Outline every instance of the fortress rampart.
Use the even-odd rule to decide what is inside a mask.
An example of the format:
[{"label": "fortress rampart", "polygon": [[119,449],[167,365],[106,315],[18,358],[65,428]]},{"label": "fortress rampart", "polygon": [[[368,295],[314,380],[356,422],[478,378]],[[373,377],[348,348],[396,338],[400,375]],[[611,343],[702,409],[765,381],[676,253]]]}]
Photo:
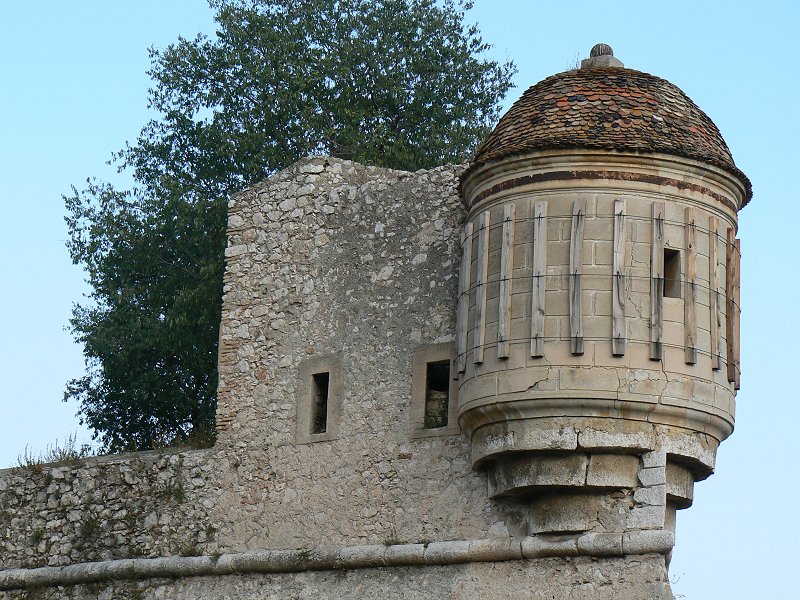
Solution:
[{"label": "fortress rampart", "polygon": [[[488,501],[486,473],[470,468],[469,445],[461,438],[458,422],[426,428],[424,398],[412,398],[414,361],[453,359],[461,233],[465,212],[456,192],[461,166],[411,174],[368,167],[332,159],[306,159],[232,199],[220,360],[219,440],[212,450],[91,459],[85,464],[0,472],[0,501],[4,516],[0,597],[17,598],[33,590],[43,598],[138,597],[220,597],[240,589],[267,590],[267,597],[301,597],[302,590],[317,589],[320,597],[343,598],[363,590],[398,598],[422,589],[487,595],[496,583],[535,576],[527,585],[549,586],[555,578],[568,590],[578,578],[588,579],[587,599],[614,580],[617,589],[667,590],[665,557],[672,545],[672,535],[641,536],[592,532],[562,540],[527,536],[527,515],[504,500]],[[312,434],[301,414],[311,398],[307,380],[320,369],[342,369],[328,391],[327,432]],[[597,573],[597,557],[609,557],[611,568]],[[393,589],[398,576],[409,584],[406,590]],[[623,544],[637,556],[633,561],[623,553]],[[447,416],[458,414],[454,396]]]}]

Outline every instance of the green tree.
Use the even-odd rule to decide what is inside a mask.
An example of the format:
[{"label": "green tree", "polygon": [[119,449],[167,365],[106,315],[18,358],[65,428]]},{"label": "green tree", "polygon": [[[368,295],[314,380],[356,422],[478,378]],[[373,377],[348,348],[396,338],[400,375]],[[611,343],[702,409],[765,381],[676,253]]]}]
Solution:
[{"label": "green tree", "polygon": [[227,196],[307,155],[323,153],[385,167],[413,170],[466,159],[495,122],[515,69],[512,63],[500,64],[483,57],[488,47],[475,28],[464,23],[469,4],[450,0],[211,0],[218,28],[215,36],[183,39],[163,50],[152,50],[150,104],[160,117],[146,124],[136,142],[113,157],[120,170],[131,171],[136,186],[126,192],[93,180],[66,198],[71,259],[86,268],[91,289],[87,304],[75,306],[70,324],[76,339],[83,343],[87,374],[68,383],[65,398],[80,402],[79,414],[107,450],[116,451],[184,441],[192,431],[211,432],[215,408],[217,339],[220,316]]}]

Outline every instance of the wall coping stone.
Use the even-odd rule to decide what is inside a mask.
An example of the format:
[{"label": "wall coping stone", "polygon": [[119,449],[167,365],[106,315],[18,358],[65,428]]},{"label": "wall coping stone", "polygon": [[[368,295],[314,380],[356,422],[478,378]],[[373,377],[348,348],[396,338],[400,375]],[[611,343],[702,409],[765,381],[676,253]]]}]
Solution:
[{"label": "wall coping stone", "polygon": [[475,562],[494,562],[552,557],[591,556],[621,556],[635,554],[669,554],[674,544],[674,534],[665,530],[643,531],[619,533],[587,533],[577,536],[539,536],[432,542],[428,544],[365,545],[345,547],[321,547],[305,550],[260,550],[209,556],[172,556],[144,559],[125,559],[80,563],[67,566],[0,570],[0,590],[39,588],[119,580],[238,575],[254,573],[288,573],[292,572],[406,566],[447,565]]},{"label": "wall coping stone", "polygon": [[212,454],[218,451],[215,445],[211,447],[198,449],[178,447],[171,447],[160,449],[131,452],[106,454],[86,457],[72,461],[62,462],[41,463],[34,466],[19,465],[0,468],[0,478],[15,476],[30,470],[47,469],[47,470],[60,468],[70,470],[76,470],[82,468],[108,464],[119,464],[130,463],[137,460],[144,461],[154,461],[175,456],[185,457],[190,456],[197,456],[205,454]]}]

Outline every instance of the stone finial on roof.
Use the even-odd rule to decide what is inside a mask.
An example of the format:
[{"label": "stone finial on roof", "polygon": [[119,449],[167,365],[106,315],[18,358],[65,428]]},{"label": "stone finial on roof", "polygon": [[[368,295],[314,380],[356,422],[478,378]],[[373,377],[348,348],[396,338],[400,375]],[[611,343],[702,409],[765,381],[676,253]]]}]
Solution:
[{"label": "stone finial on roof", "polygon": [[607,44],[600,43],[595,45],[590,52],[590,57],[581,61],[581,69],[604,67],[614,67],[623,68],[624,64],[618,59],[613,56],[613,49]]}]

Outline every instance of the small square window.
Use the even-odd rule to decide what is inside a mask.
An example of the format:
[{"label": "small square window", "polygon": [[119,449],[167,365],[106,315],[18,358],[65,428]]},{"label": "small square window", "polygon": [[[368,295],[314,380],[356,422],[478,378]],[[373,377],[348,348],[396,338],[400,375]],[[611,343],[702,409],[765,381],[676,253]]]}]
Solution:
[{"label": "small square window", "polygon": [[444,427],[448,424],[450,378],[450,360],[427,362],[426,376],[425,405],[424,428],[429,429]]},{"label": "small square window", "polygon": [[664,248],[664,296],[672,298],[681,298],[681,274],[680,251],[672,249]]},{"label": "small square window", "polygon": [[327,432],[328,412],[328,397],[330,374],[327,372],[313,374],[313,399],[311,409],[311,434],[321,434]]},{"label": "small square window", "polygon": [[342,365],[340,353],[335,355],[308,358],[300,364],[298,376],[296,439],[297,443],[307,443],[332,440],[338,438],[341,407],[342,383]]},{"label": "small square window", "polygon": [[452,342],[423,345],[415,351],[412,358],[412,379],[411,400],[412,438],[417,438],[446,435],[456,435],[460,431],[456,420],[457,407],[456,398],[457,380],[453,378],[454,353],[455,349]]}]

